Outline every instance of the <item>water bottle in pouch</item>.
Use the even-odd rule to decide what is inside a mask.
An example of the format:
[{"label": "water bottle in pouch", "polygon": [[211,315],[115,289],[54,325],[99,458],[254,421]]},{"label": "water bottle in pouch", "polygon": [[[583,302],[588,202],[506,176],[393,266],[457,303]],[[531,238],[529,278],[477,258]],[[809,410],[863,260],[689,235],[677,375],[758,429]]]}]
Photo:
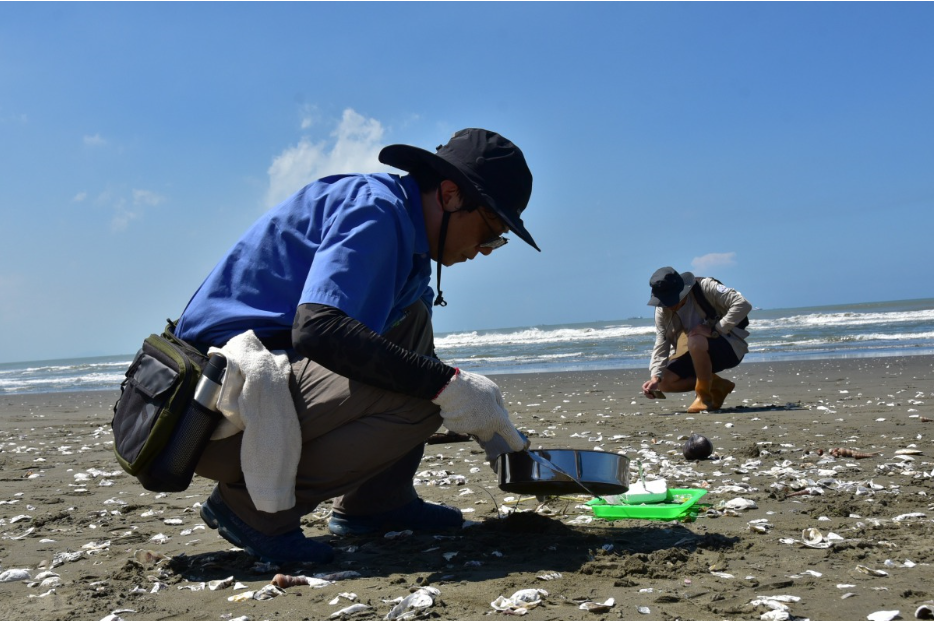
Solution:
[{"label": "water bottle in pouch", "polygon": [[194,471],[204,449],[223,415],[218,411],[217,404],[227,363],[226,357],[219,353],[212,353],[203,369],[195,390],[191,404],[174,429],[171,437],[162,453],[157,457],[147,473],[147,477],[160,482],[164,491],[184,491],[189,486],[194,475]]}]

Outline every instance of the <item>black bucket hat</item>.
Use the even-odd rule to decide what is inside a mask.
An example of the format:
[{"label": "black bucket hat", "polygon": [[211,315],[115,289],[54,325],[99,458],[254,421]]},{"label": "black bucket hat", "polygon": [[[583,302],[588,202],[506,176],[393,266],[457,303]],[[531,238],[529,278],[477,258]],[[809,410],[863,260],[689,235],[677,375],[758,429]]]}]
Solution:
[{"label": "black bucket hat", "polygon": [[650,284],[652,295],[647,305],[669,307],[677,305],[689,292],[695,282],[695,276],[690,272],[679,274],[673,267],[664,267],[655,271],[650,279]]},{"label": "black bucket hat", "polygon": [[470,128],[457,131],[446,145],[438,147],[436,154],[410,145],[397,144],[384,147],[379,154],[379,162],[410,172],[427,167],[455,183],[473,201],[494,211],[518,237],[536,249],[540,250],[525,227],[520,215],[527,206],[532,190],[532,175],[519,148],[501,135],[489,130]]}]

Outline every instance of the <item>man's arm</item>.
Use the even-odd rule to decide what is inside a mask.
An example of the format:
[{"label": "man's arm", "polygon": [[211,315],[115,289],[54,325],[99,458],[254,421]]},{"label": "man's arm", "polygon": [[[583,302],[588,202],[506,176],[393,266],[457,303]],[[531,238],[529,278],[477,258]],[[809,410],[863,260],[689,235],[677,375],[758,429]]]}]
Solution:
[{"label": "man's arm", "polygon": [[651,378],[657,378],[662,377],[663,369],[668,361],[671,349],[671,343],[667,340],[666,333],[668,326],[664,326],[663,319],[663,310],[657,307],[654,318],[656,334],[655,343],[652,351],[650,367],[650,372]]},{"label": "man's arm", "polygon": [[740,293],[710,278],[704,278],[701,283],[705,295],[714,302],[715,309],[722,315],[721,319],[713,327],[722,335],[726,335],[745,317],[750,313],[753,307]]},{"label": "man's arm", "polygon": [[430,400],[435,398],[455,373],[455,369],[438,360],[409,351],[391,342],[335,307],[307,302],[298,307],[292,330],[293,345],[298,353],[347,378],[381,388]]}]

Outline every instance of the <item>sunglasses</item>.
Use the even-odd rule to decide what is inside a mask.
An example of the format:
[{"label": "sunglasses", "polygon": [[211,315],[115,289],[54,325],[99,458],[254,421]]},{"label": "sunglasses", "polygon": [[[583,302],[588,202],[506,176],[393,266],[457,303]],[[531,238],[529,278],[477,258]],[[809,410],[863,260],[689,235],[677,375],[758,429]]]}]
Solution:
[{"label": "sunglasses", "polygon": [[495,236],[494,238],[486,242],[479,244],[478,247],[492,250],[500,248],[508,243],[509,239],[500,234],[497,233],[493,226],[489,223],[487,218],[484,214],[484,212],[479,210],[482,218],[488,227]]},{"label": "sunglasses", "polygon": [[501,247],[505,245],[509,242],[508,238],[502,236],[498,236],[498,237],[490,241],[478,245],[481,248],[492,249],[496,249]]}]

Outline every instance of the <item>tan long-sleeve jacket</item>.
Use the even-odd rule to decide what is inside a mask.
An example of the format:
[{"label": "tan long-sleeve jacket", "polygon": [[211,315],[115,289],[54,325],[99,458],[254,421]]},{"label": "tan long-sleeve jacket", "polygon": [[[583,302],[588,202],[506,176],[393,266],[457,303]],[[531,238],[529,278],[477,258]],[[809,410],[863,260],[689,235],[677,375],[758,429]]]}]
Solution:
[{"label": "tan long-sleeve jacket", "polygon": [[[749,332],[735,326],[752,311],[752,306],[739,292],[724,285],[712,278],[705,277],[699,283],[706,298],[712,305],[720,318],[714,327],[721,334],[726,337],[740,360],[749,349],[746,342]],[[705,323],[705,313],[695,300],[694,295],[690,292],[688,298],[692,308],[687,312],[676,312],[664,307],[657,307],[655,311],[656,338],[652,354],[650,366],[651,377],[661,377],[664,367],[677,346],[681,334],[687,334],[696,326]],[[680,314],[690,319],[685,326]]]}]

